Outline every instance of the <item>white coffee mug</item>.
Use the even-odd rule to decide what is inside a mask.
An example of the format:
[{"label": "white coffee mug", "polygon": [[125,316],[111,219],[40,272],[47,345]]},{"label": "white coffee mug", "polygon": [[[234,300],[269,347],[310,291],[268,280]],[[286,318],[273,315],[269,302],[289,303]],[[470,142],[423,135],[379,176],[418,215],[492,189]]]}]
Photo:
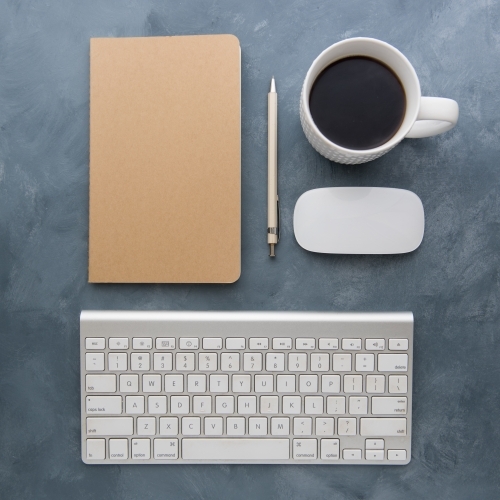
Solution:
[{"label": "white coffee mug", "polygon": [[[428,137],[448,131],[456,125],[459,113],[458,105],[455,100],[433,97],[422,97],[419,80],[413,67],[406,57],[398,50],[389,44],[376,39],[360,37],[343,40],[327,48],[315,59],[307,73],[303,86],[300,101],[300,119],[305,134],[310,143],[320,154],[333,161],[346,164],[360,164],[376,159],[393,149],[403,138],[417,138]],[[335,61],[351,56],[366,56],[380,61],[390,68],[398,77],[403,85],[406,96],[406,110],[402,124],[394,136],[381,146],[372,149],[360,150],[347,149],[332,142],[321,133],[312,118],[309,107],[309,98],[311,89],[315,80],[324,69]]]}]

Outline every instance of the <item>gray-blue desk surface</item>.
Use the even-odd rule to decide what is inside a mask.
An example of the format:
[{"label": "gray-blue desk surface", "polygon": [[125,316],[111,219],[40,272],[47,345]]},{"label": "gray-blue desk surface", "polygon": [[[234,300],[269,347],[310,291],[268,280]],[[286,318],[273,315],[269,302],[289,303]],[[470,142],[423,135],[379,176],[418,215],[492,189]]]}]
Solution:
[{"label": "gray-blue desk surface", "polygon": [[[62,1],[11,0],[0,3],[0,498],[5,499],[266,499],[495,499],[500,497],[500,399],[499,292],[500,210],[500,5],[498,0],[345,1],[287,0],[219,1]],[[86,466],[80,460],[79,315],[81,309],[268,310],[411,310],[415,313],[414,413],[412,462],[406,467],[359,466]],[[187,34],[232,33],[240,38],[242,53],[242,277],[236,284],[224,286],[158,285],[91,285],[87,283],[88,214],[89,38]],[[461,115],[456,129],[439,137],[405,141],[385,157],[364,166],[342,166],[328,161],[312,150],[301,129],[298,116],[300,88],[309,65],[320,51],[342,38],[371,35],[397,46],[416,67],[424,95],[451,97],[459,102]],[[412,190],[422,198],[426,213],[426,231],[422,246],[412,254],[399,256],[329,256],[306,253],[295,242],[292,225],[293,206],[301,193],[310,188],[345,185],[398,187]],[[276,77],[279,93],[279,179],[283,227],[276,260],[269,259],[266,241],[267,141],[267,94],[271,75]]]}]

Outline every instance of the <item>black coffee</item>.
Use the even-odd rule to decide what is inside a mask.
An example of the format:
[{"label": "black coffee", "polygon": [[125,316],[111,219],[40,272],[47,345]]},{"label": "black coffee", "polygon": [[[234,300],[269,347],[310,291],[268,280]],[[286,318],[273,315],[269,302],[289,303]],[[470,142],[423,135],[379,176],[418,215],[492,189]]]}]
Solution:
[{"label": "black coffee", "polygon": [[382,145],[392,138],[401,126],[406,111],[406,99],[403,87],[395,73],[384,64],[372,58],[357,56],[339,60],[324,69],[317,77],[311,89],[309,103],[312,118],[322,134],[335,144],[349,149],[358,150],[372,149]]}]

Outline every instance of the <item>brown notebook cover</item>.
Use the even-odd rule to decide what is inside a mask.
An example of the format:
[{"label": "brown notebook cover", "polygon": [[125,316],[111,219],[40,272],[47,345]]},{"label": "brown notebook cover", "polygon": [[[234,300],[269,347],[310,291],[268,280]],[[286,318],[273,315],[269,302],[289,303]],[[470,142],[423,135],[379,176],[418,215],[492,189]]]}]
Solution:
[{"label": "brown notebook cover", "polygon": [[89,281],[117,283],[229,283],[239,279],[241,266],[241,217],[240,46],[237,38],[232,35],[202,35],[196,36],[91,39],[90,49],[90,160]]}]

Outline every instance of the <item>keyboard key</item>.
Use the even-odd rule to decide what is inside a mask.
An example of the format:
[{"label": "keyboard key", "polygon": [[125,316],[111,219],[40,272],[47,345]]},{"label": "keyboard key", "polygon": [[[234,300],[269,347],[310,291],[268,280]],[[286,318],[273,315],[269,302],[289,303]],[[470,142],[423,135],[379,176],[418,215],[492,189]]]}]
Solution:
[{"label": "keyboard key", "polygon": [[378,354],[378,371],[391,372],[406,372],[408,368],[408,354]]},{"label": "keyboard key", "polygon": [[125,413],[130,414],[144,414],[144,396],[125,396]]},{"label": "keyboard key", "polygon": [[349,399],[349,413],[353,415],[360,415],[368,413],[368,398],[364,396],[360,397],[356,397],[350,396]]},{"label": "keyboard key", "polygon": [[193,413],[198,414],[210,414],[212,411],[212,396],[193,396]]},{"label": "keyboard key", "polygon": [[106,439],[86,439],[87,459],[90,460],[105,460],[105,447]]},{"label": "keyboard key", "polygon": [[225,393],[229,392],[229,376],[226,374],[210,374],[210,392],[215,393]]},{"label": "keyboard key", "polygon": [[367,350],[374,350],[376,351],[385,349],[385,339],[381,339],[380,338],[376,339],[366,339],[365,343],[366,349]]},{"label": "keyboard key", "polygon": [[133,417],[88,417],[86,423],[87,435],[107,436],[132,435],[133,433]]},{"label": "keyboard key", "polygon": [[399,450],[388,450],[388,460],[393,461],[405,461],[407,457],[407,451],[403,449]]},{"label": "keyboard key", "polygon": [[89,414],[111,414],[117,415],[122,413],[122,396],[86,396],[86,412]]},{"label": "keyboard key", "polygon": [[246,374],[238,374],[232,375],[232,391],[236,393],[246,393],[250,392],[251,384],[251,376]]},{"label": "keyboard key", "polygon": [[120,392],[127,393],[135,393],[139,391],[139,376],[136,374],[121,374],[120,377]]},{"label": "keyboard key", "polygon": [[403,394],[407,393],[408,388],[407,387],[408,380],[406,375],[389,375],[389,393],[398,394]]},{"label": "keyboard key", "polygon": [[91,350],[100,350],[105,349],[105,338],[101,337],[103,338],[86,338],[86,349]]},{"label": "keyboard key", "polygon": [[227,429],[227,435],[234,436],[241,436],[245,435],[245,423],[246,421],[244,417],[228,417],[226,421]]},{"label": "keyboard key", "polygon": [[317,435],[329,436],[334,434],[334,418],[326,417],[317,417],[315,424],[315,431]]},{"label": "keyboard key", "polygon": [[274,388],[273,385],[274,381],[273,380],[273,375],[255,375],[254,391],[257,393],[264,393],[273,392]]},{"label": "keyboard key", "polygon": [[170,412],[173,414],[189,414],[189,396],[170,396]]},{"label": "keyboard key", "polygon": [[238,414],[256,414],[256,396],[238,396]]},{"label": "keyboard key", "polygon": [[217,371],[217,353],[199,353],[199,371]]},{"label": "keyboard key", "polygon": [[340,452],[339,449],[339,439],[320,439],[321,451],[321,459],[326,460],[338,460]]},{"label": "keyboard key", "polygon": [[292,372],[301,372],[307,370],[307,354],[303,353],[288,353],[288,370]]},{"label": "keyboard key", "polygon": [[140,350],[147,350],[152,349],[153,345],[153,339],[148,337],[149,338],[144,338],[140,337],[142,338],[133,338],[132,341],[132,345],[133,349]]},{"label": "keyboard key", "polygon": [[319,349],[322,350],[337,350],[339,345],[339,342],[337,338],[320,338],[319,341]]},{"label": "keyboard key", "polygon": [[154,440],[154,458],[160,460],[174,460],[179,458],[178,451],[178,439],[170,439],[158,438]]},{"label": "keyboard key", "polygon": [[156,349],[161,350],[171,350],[175,349],[176,342],[176,338],[168,338],[158,337],[160,338],[156,338]]},{"label": "keyboard key", "polygon": [[159,420],[159,434],[163,436],[174,436],[178,435],[178,417],[161,417]]},{"label": "keyboard key", "polygon": [[298,350],[314,350],[316,345],[316,339],[312,338],[297,338],[295,343],[297,351]]},{"label": "keyboard key", "polygon": [[282,412],[285,414],[301,414],[301,396],[283,396],[282,407]]},{"label": "keyboard key", "polygon": [[167,411],[167,396],[148,396],[148,414],[165,414]]},{"label": "keyboard key", "polygon": [[104,371],[104,353],[86,353],[86,371]]},{"label": "keyboard key", "polygon": [[326,413],[332,415],[330,414],[342,415],[346,414],[346,400],[345,396],[327,396],[327,409]]},{"label": "keyboard key", "polygon": [[149,371],[150,367],[150,353],[131,353],[131,370],[136,371]]},{"label": "keyboard key", "polygon": [[300,460],[312,460],[317,458],[317,439],[293,439],[293,458]]},{"label": "keyboard key", "polygon": [[86,375],[86,379],[85,388],[87,392],[106,393],[112,393],[116,392],[116,375],[102,374],[104,375]]},{"label": "keyboard key", "polygon": [[323,396],[306,396],[304,399],[304,413],[311,415],[323,414]]},{"label": "keyboard key", "polygon": [[338,426],[337,424],[338,430],[337,429],[338,435],[356,435],[356,418],[338,418]]},{"label": "keyboard key", "polygon": [[181,393],[184,389],[183,384],[183,375],[179,374],[173,375],[165,375],[164,379],[165,383],[165,389],[164,389],[166,393]]},{"label": "keyboard key", "polygon": [[273,338],[273,349],[278,350],[287,350],[292,349],[292,339],[290,338]]},{"label": "keyboard key", "polygon": [[252,349],[258,349],[267,350],[269,347],[269,339],[267,338],[263,338],[259,337],[257,338],[250,338],[249,341],[249,348]]},{"label": "keyboard key", "polygon": [[365,436],[381,437],[388,436],[406,436],[406,427],[407,423],[406,418],[360,418],[360,435]]},{"label": "keyboard key", "polygon": [[109,458],[113,460],[124,460],[128,459],[128,439],[109,439]]},{"label": "keyboard key", "polygon": [[325,393],[336,394],[340,393],[340,375],[321,375],[322,383],[322,392]]},{"label": "keyboard key", "polygon": [[345,338],[343,339],[342,340],[342,349],[345,350],[361,350],[362,346],[362,342],[361,339],[357,338]]},{"label": "keyboard key", "polygon": [[295,375],[277,375],[277,392],[286,393],[293,392],[291,393],[295,392]]},{"label": "keyboard key", "polygon": [[366,375],[366,393],[385,393],[385,375]]},{"label": "keyboard key", "polygon": [[384,459],[384,451],[382,450],[365,450],[365,456],[366,460],[371,460],[380,461]]},{"label": "keyboard key", "polygon": [[318,375],[299,375],[299,392],[308,393],[314,393],[318,392]]},{"label": "keyboard key", "polygon": [[372,397],[372,409],[371,413],[375,415],[378,414],[400,414],[405,415],[407,412],[407,397]]},{"label": "keyboard key", "polygon": [[136,435],[156,435],[156,419],[153,417],[138,417],[136,421],[137,422]]},{"label": "keyboard key", "polygon": [[223,433],[223,417],[206,417],[204,420],[204,434],[208,436],[221,436]]},{"label": "keyboard key", "polygon": [[356,354],[356,372],[370,372],[374,371],[374,354]]},{"label": "keyboard key", "polygon": [[127,353],[108,353],[108,367],[109,371],[126,371],[128,366],[127,361]]},{"label": "keyboard key", "polygon": [[347,372],[351,371],[351,354],[333,354],[333,371],[338,372]]},{"label": "keyboard key", "polygon": [[294,428],[294,432],[293,430],[294,435],[305,435],[307,436],[312,435],[312,418],[308,417],[295,417],[293,420]]},{"label": "keyboard key", "polygon": [[249,372],[258,371],[262,371],[262,353],[244,353],[244,362],[243,367],[244,371],[251,371]]},{"label": "keyboard key", "polygon": [[265,414],[277,414],[278,412],[279,403],[278,396],[260,396],[260,413]]},{"label": "keyboard key", "polygon": [[221,371],[239,371],[240,367],[240,360],[239,362],[240,357],[239,353],[221,353]]},{"label": "keyboard key", "polygon": [[185,353],[178,352],[176,355],[176,371],[194,371],[195,367],[195,353]]},{"label": "keyboard key", "polygon": [[215,412],[218,414],[234,414],[234,396],[230,396],[215,396]]},{"label": "keyboard key", "polygon": [[151,446],[150,439],[131,439],[131,458],[137,460],[146,460],[150,459]]},{"label": "keyboard key", "polygon": [[155,371],[172,371],[173,366],[172,361],[173,360],[172,353],[168,352],[169,353],[154,353],[153,358],[153,367]]},{"label": "keyboard key", "polygon": [[344,393],[362,393],[362,375],[344,375]]},{"label": "keyboard key", "polygon": [[161,375],[155,374],[150,375],[146,373],[143,377],[143,392],[148,393],[156,393],[161,392]]},{"label": "keyboard key", "polygon": [[370,450],[383,450],[384,448],[384,440],[382,439],[366,439],[365,442],[365,449]]},{"label": "keyboard key", "polygon": [[247,439],[235,439],[215,438],[205,439],[201,438],[193,439],[186,438],[182,440],[182,458],[188,460],[267,460],[285,460],[289,459],[289,443],[288,439],[259,438]]},{"label": "keyboard key", "polygon": [[408,350],[408,343],[409,345],[408,339],[389,339],[389,350],[399,351],[402,350]]},{"label": "keyboard key", "polygon": [[267,435],[267,418],[263,417],[250,417],[248,423],[248,427],[249,427],[248,431],[249,435],[254,436],[258,436]]},{"label": "keyboard key", "polygon": [[344,460],[361,460],[362,456],[362,450],[360,449],[344,449],[343,452],[343,456]]},{"label": "keyboard key", "polygon": [[227,338],[226,341],[226,349],[231,350],[240,350],[245,349],[246,343],[246,339],[242,337],[240,338]]},{"label": "keyboard key", "polygon": [[179,341],[179,348],[182,350],[191,350],[198,349],[199,347],[199,339],[197,338],[180,338]]},{"label": "keyboard key", "polygon": [[206,392],[206,374],[189,374],[187,377],[187,388],[188,392],[193,393],[202,393]]},{"label": "keyboard key", "polygon": [[182,417],[182,435],[200,435],[201,431],[201,421],[200,417]]},{"label": "keyboard key", "polygon": [[[121,337],[117,338],[115,337],[113,338],[109,338],[108,343],[109,349],[118,350],[127,350],[129,347],[129,339],[126,337]],[[120,440],[116,439],[117,440],[112,440],[117,442],[119,443],[124,441]],[[127,454],[128,456],[128,452],[127,450]]]},{"label": "keyboard key", "polygon": [[328,371],[329,369],[329,354],[325,353],[326,354],[313,354],[312,352],[311,357],[311,365],[310,370],[313,371],[317,371],[321,372]]},{"label": "keyboard key", "polygon": [[285,357],[283,353],[266,353],[266,371],[284,371],[284,366],[285,362],[284,357]]},{"label": "keyboard key", "polygon": [[284,435],[289,436],[289,417],[271,417],[271,435]]},{"label": "keyboard key", "polygon": [[213,338],[207,337],[202,339],[203,350],[218,350],[222,349],[223,345],[223,339],[221,338]]}]

